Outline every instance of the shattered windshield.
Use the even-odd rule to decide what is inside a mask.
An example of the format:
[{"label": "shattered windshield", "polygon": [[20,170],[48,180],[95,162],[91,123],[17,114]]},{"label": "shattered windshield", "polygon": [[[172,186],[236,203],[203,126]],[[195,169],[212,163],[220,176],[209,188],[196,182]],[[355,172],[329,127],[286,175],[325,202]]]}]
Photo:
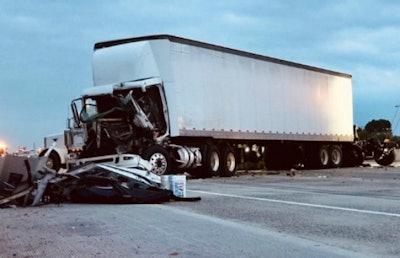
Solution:
[{"label": "shattered windshield", "polygon": [[98,114],[97,105],[97,104],[95,100],[91,98],[89,98],[85,100],[85,104],[83,106],[82,110],[80,114],[81,119],[83,122],[87,122],[94,119],[91,118],[93,118]]},{"label": "shattered windshield", "polygon": [[86,122],[92,122],[98,119],[103,118],[123,118],[126,114],[126,110],[120,105],[120,101],[112,95],[106,95],[102,96],[98,96],[84,99],[84,104],[81,111],[80,116],[81,121]]},{"label": "shattered windshield", "polygon": [[87,97],[83,99],[83,105],[79,117],[83,123],[91,123],[99,120],[100,118],[103,122],[108,121],[118,121],[146,129],[151,131],[155,130],[162,134],[166,133],[166,122],[163,110],[163,103],[161,99],[160,90],[159,86],[148,86],[145,91],[141,88],[119,90],[115,91],[113,95],[109,94],[93,96]]}]

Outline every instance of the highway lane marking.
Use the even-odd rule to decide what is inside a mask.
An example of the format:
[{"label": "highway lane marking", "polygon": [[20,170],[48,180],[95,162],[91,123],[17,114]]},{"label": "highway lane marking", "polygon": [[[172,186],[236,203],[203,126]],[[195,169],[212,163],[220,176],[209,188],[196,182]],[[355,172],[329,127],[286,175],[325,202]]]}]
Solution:
[{"label": "highway lane marking", "polygon": [[392,217],[400,217],[400,214],[396,213],[383,212],[366,210],[357,209],[334,206],[323,205],[307,203],[280,200],[274,199],[255,197],[244,196],[228,194],[219,193],[195,190],[186,190],[188,191],[197,193],[201,194],[205,194],[219,196],[237,198],[245,199],[249,200],[253,200],[269,202],[286,204],[293,205],[303,206],[317,208],[346,211],[351,212],[356,212],[360,213],[378,215],[382,215]]}]

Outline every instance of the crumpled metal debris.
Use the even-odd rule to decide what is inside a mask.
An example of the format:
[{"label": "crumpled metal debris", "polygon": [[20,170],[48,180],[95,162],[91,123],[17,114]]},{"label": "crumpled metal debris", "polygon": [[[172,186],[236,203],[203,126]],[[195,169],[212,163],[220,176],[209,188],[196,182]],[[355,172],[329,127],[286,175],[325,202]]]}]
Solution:
[{"label": "crumpled metal debris", "polygon": [[200,197],[194,197],[190,198],[186,197],[175,196],[171,190],[164,189],[161,183],[161,177],[148,170],[140,157],[136,155],[132,155],[130,164],[134,167],[123,167],[102,163],[98,164],[94,163],[88,163],[71,169],[64,173],[58,173],[46,166],[46,155],[33,162],[36,169],[31,173],[31,166],[32,160],[23,159],[20,157],[3,157],[6,161],[10,158],[13,165],[23,162],[25,167],[24,171],[21,171],[22,166],[17,166],[19,171],[10,172],[0,166],[0,205],[10,204],[16,202],[22,205],[31,205],[36,206],[51,203],[75,202],[82,203],[136,204],[151,203],[160,203],[172,200],[179,201],[197,201],[201,199]]}]

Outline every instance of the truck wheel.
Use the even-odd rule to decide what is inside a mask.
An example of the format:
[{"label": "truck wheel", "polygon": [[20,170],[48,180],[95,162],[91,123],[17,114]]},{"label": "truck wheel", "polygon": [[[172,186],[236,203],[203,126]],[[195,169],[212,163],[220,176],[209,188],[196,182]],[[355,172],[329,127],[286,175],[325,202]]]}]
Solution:
[{"label": "truck wheel", "polygon": [[208,145],[206,149],[205,161],[204,166],[204,173],[206,177],[208,177],[219,176],[220,172],[220,167],[221,161],[220,157],[221,157],[220,153],[218,149],[215,145]]},{"label": "truck wheel", "polygon": [[329,153],[330,154],[328,145],[321,145],[318,149],[317,151],[316,162],[315,164],[317,168],[322,168],[320,169],[328,168],[329,166],[330,157]]},{"label": "truck wheel", "polygon": [[236,157],[234,151],[234,150],[231,146],[227,145],[224,145],[222,148],[221,159],[222,159],[221,164],[222,164],[221,169],[221,173],[220,171],[221,176],[230,177],[235,175],[236,169]]},{"label": "truck wheel", "polygon": [[[56,171],[57,173],[61,168],[61,160],[59,156],[56,152],[53,151],[52,150],[47,158],[46,163],[45,163],[47,167]],[[44,155],[47,150],[45,150],[38,156],[40,157],[44,156]]]},{"label": "truck wheel", "polygon": [[335,144],[335,145],[330,146],[329,153],[330,165],[335,168],[341,167],[343,160],[343,155],[342,150],[340,146]]},{"label": "truck wheel", "polygon": [[171,163],[168,151],[162,147],[157,145],[153,145],[144,150],[143,154],[143,158],[149,161],[152,166],[152,172],[158,175],[160,175],[169,174],[171,165]]},{"label": "truck wheel", "polygon": [[384,166],[388,166],[394,162],[396,157],[394,149],[390,149],[392,150],[380,151],[376,151],[375,156],[374,154],[374,159],[379,165]]}]

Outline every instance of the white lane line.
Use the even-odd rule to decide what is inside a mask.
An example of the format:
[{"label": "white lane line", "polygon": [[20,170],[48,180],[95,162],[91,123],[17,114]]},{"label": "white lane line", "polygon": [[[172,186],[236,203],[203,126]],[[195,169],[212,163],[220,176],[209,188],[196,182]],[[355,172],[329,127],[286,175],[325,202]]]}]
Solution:
[{"label": "white lane line", "polygon": [[186,190],[188,191],[197,193],[202,194],[206,194],[211,195],[228,197],[245,199],[249,200],[253,200],[269,202],[286,204],[293,205],[304,206],[309,207],[320,208],[345,211],[362,213],[367,214],[381,215],[393,217],[400,217],[400,214],[396,213],[393,213],[374,211],[357,209],[341,207],[324,205],[305,203],[289,201],[280,200],[265,198],[253,197],[236,195],[219,193],[194,190]]}]

